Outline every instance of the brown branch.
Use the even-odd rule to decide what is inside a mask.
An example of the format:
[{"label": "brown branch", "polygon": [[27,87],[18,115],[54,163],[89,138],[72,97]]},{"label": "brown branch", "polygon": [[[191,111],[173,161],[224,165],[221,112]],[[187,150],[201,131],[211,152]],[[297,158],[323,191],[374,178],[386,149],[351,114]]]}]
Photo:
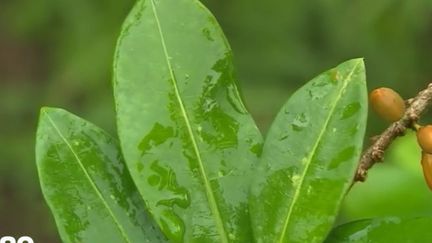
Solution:
[{"label": "brown branch", "polygon": [[353,183],[366,180],[367,172],[374,164],[383,160],[384,152],[396,138],[404,134],[405,130],[408,128],[415,129],[415,124],[428,105],[432,103],[432,83],[430,83],[427,88],[421,91],[416,97],[407,100],[408,107],[403,117],[398,121],[391,124],[383,133],[376,137],[376,139],[373,144],[364,152],[360,160],[354,179]]}]

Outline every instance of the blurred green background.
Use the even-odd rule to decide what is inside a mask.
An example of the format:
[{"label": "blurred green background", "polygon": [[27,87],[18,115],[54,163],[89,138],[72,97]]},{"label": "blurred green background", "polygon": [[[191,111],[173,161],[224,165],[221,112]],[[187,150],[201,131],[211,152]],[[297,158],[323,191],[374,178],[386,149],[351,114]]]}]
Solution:
[{"label": "blurred green background", "polygon": [[[37,242],[60,242],[51,216],[43,200],[39,187],[34,158],[34,142],[39,108],[44,105],[63,107],[97,124],[111,132],[115,131],[112,91],[110,86],[111,66],[114,46],[121,24],[134,2],[130,0],[72,0],[0,0],[0,235],[30,235]],[[432,79],[432,0],[354,0],[350,1],[336,0],[297,1],[287,0],[252,1],[248,0],[203,0],[220,22],[234,51],[236,68],[247,105],[264,133],[278,110],[294,90],[321,72],[353,57],[365,57],[369,89],[381,86],[388,86],[400,91],[403,97],[412,97]],[[420,153],[414,135],[410,134],[396,142],[387,154],[385,163],[374,167],[367,182],[354,187],[348,196],[341,212],[340,223],[356,219],[384,215],[417,215],[432,214],[432,194],[424,184],[420,164]],[[368,136],[378,133],[387,125],[371,114],[368,126]],[[431,122],[430,116],[426,116],[423,122]]]}]

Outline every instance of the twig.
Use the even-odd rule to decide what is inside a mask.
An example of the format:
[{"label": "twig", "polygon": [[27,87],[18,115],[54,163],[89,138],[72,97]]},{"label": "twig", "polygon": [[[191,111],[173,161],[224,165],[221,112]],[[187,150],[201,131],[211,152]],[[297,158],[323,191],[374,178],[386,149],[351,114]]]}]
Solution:
[{"label": "twig", "polygon": [[395,139],[403,134],[407,128],[414,129],[417,121],[428,105],[432,103],[432,83],[430,83],[427,88],[421,91],[416,97],[407,100],[408,107],[403,117],[398,121],[393,123],[381,134],[377,137],[375,142],[364,152],[361,158],[354,178],[353,183],[366,180],[368,170],[376,163],[382,161],[383,159],[384,152]]}]

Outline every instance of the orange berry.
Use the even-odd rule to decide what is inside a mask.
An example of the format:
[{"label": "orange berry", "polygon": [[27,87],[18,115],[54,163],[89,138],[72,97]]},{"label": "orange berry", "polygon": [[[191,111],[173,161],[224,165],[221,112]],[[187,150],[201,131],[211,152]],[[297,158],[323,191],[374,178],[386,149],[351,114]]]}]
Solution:
[{"label": "orange berry", "polygon": [[423,170],[424,177],[427,184],[430,190],[432,190],[432,154],[426,153],[427,152],[422,152],[422,157],[421,162]]},{"label": "orange berry", "polygon": [[424,152],[432,154],[432,125],[426,125],[428,126],[420,127],[417,131],[417,139],[418,143]]},{"label": "orange berry", "polygon": [[372,91],[369,96],[369,100],[372,108],[378,115],[387,121],[393,122],[397,121],[402,118],[406,108],[405,103],[401,96],[396,92],[392,89],[383,87],[384,88],[379,88]]}]

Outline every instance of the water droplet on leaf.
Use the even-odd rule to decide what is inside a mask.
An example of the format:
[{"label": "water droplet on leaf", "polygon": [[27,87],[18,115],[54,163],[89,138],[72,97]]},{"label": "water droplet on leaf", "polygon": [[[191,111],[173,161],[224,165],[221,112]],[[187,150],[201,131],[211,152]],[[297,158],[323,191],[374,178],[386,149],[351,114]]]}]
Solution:
[{"label": "water droplet on leaf", "polygon": [[352,103],[344,107],[341,118],[341,120],[347,119],[351,117],[357,113],[360,109],[361,107],[360,103],[357,102],[353,103]]},{"label": "water droplet on leaf", "polygon": [[294,118],[294,120],[291,125],[293,130],[296,131],[302,131],[304,128],[308,126],[309,122],[309,118],[304,114],[306,113],[302,113],[298,115]]}]

